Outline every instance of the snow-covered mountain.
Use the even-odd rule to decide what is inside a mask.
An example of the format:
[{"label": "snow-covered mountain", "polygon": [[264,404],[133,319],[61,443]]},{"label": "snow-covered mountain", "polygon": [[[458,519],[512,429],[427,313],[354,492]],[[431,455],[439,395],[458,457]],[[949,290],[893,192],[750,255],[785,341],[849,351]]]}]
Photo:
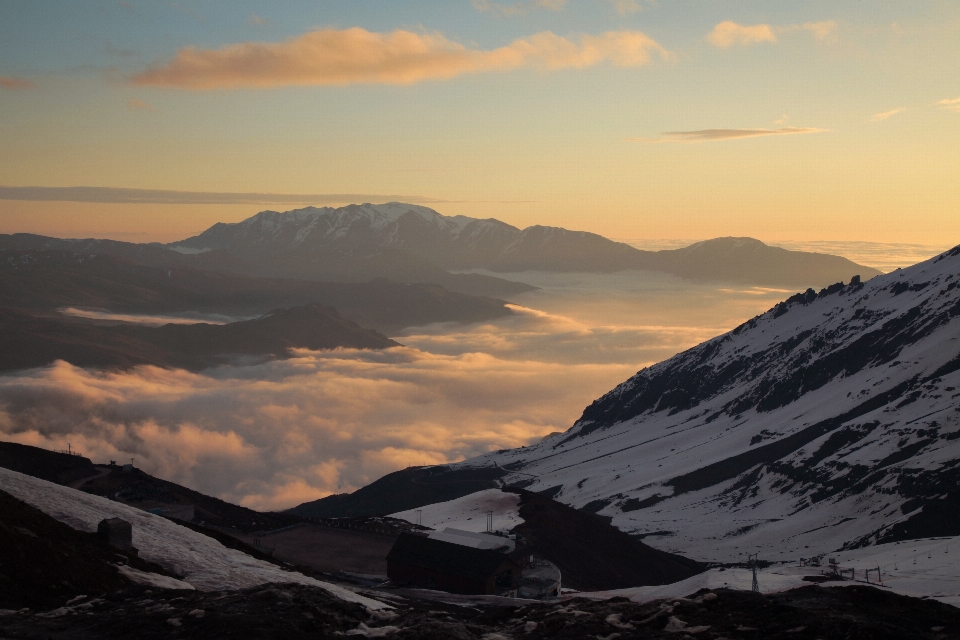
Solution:
[{"label": "snow-covered mountain", "polygon": [[858,280],[796,295],[732,331],[643,370],[590,405],[570,430],[529,447],[492,453],[460,464],[464,467],[497,465],[512,472],[504,481],[518,482],[570,505],[611,517],[618,528],[639,534],[653,546],[701,560],[735,561],[757,551],[768,559],[791,559],[886,541],[960,534],[960,247],[956,248],[935,258],[864,283]]},{"label": "snow-covered mountain", "polygon": [[880,272],[837,256],[789,251],[748,238],[721,238],[697,243],[684,249],[665,251],[642,251],[592,233],[534,225],[522,230],[497,220],[443,215],[424,206],[395,203],[306,208],[282,213],[267,210],[239,223],[218,223],[200,235],[169,245],[173,250],[193,254],[216,251],[247,259],[301,266],[312,263],[315,269],[333,269],[327,262],[333,255],[342,263],[382,255],[415,257],[440,268],[454,270],[485,269],[497,272],[514,272],[528,270],[605,272],[633,269],[663,271],[698,280],[728,280],[760,285],[818,286],[860,274],[865,280]]}]

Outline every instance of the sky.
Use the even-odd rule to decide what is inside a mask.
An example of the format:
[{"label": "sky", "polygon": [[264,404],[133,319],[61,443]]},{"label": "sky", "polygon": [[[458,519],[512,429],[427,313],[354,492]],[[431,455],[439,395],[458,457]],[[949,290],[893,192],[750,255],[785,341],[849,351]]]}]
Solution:
[{"label": "sky", "polygon": [[866,241],[953,245],[960,240],[960,5],[952,0],[503,0],[334,1],[310,2],[91,0],[85,2],[0,0],[0,231],[167,242],[195,234],[217,221],[238,221],[266,208],[403,200],[426,204],[447,215],[493,217],[521,227],[539,223],[640,240],[745,235],[768,241]]}]

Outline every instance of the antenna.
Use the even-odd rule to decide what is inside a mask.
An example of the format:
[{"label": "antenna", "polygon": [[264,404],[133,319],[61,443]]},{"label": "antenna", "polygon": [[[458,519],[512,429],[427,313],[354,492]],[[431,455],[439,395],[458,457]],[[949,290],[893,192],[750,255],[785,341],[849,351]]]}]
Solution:
[{"label": "antenna", "polygon": [[748,560],[752,569],[752,592],[760,593],[757,574],[757,558],[758,554],[748,555]]},{"label": "antenna", "polygon": [[492,532],[493,530],[493,512],[492,510],[487,512],[487,526],[486,531],[488,532]]}]

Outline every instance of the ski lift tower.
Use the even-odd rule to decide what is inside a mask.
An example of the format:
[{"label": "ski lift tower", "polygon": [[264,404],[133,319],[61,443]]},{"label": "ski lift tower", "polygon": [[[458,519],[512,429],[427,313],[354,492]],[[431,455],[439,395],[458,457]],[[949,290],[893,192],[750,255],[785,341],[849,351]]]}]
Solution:
[{"label": "ski lift tower", "polygon": [[756,593],[760,593],[760,590],[758,581],[757,570],[758,554],[748,555],[748,560],[750,565],[752,569],[752,592]]}]

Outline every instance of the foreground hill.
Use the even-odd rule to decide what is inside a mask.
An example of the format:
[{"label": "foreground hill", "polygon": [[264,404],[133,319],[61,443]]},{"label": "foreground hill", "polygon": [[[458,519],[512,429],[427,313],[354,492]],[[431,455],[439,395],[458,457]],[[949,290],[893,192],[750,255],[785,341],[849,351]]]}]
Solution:
[{"label": "foreground hill", "polygon": [[398,203],[298,209],[282,213],[267,210],[237,224],[218,223],[200,235],[169,245],[177,250],[205,255],[253,259],[263,274],[310,278],[345,279],[361,258],[374,263],[402,253],[451,270],[484,269],[502,273],[530,270],[556,271],[611,272],[630,269],[662,271],[693,280],[738,282],[755,285],[821,286],[859,274],[865,280],[881,272],[836,256],[784,250],[749,238],[718,238],[671,251],[642,251],[595,234],[552,227],[532,226],[522,230],[496,220],[442,215],[427,207]]},{"label": "foreground hill", "polygon": [[[121,255],[57,250],[9,250],[0,250],[0,298],[5,306],[35,311],[53,311],[66,307],[98,308],[125,314],[167,314],[188,312],[234,316],[259,316],[273,309],[317,303],[335,307],[345,317],[363,326],[383,331],[395,331],[404,327],[440,322],[474,322],[491,320],[511,313],[502,300],[452,292],[438,285],[398,283],[383,279],[362,283],[321,282],[278,278],[260,278],[202,270],[187,266],[155,267]],[[182,254],[154,248],[180,259]]]},{"label": "foreground hill", "polygon": [[365,329],[342,317],[333,308],[316,305],[279,310],[257,319],[220,325],[200,324],[169,324],[159,327],[124,324],[105,326],[35,316],[0,306],[0,372],[42,366],[61,360],[83,367],[128,367],[141,364],[198,369],[226,361],[231,356],[285,357],[291,349],[299,348],[312,350],[337,348],[380,349],[397,346],[396,342],[372,330]]},{"label": "foreground hill", "polygon": [[794,558],[888,541],[960,534],[960,255],[960,247],[936,258],[867,282],[854,281],[796,295],[734,330],[640,372],[590,405],[570,431],[529,447],[491,454],[460,465],[466,467],[493,465],[525,474],[504,477],[571,505],[607,516],[621,529],[643,535],[655,546],[706,560],[734,561],[758,550],[768,558]]}]

